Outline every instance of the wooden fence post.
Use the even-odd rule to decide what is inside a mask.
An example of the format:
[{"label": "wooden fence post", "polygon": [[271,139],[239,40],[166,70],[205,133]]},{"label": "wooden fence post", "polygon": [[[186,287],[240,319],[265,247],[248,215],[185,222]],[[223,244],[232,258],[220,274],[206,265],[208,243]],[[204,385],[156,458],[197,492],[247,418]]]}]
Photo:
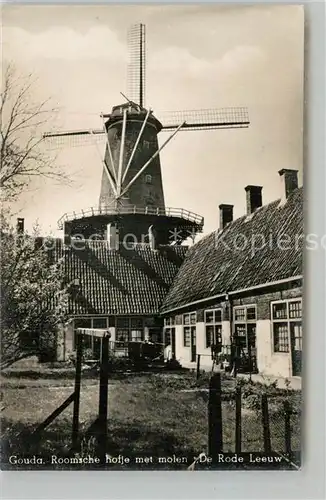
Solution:
[{"label": "wooden fence post", "polygon": [[212,464],[216,464],[218,461],[218,454],[222,452],[223,448],[222,418],[222,403],[221,398],[222,394],[221,389],[221,377],[219,372],[211,376],[209,391],[208,414],[208,452],[209,456],[212,460]]},{"label": "wooden fence post", "polygon": [[241,414],[241,387],[237,387],[235,397],[235,410],[236,414],[235,423],[235,452],[239,454],[241,451],[242,430],[241,425],[242,427]]},{"label": "wooden fence post", "polygon": [[265,453],[270,453],[271,451],[271,442],[270,429],[269,420],[268,403],[267,394],[262,394],[261,404],[262,406],[262,421],[263,431],[264,449]]},{"label": "wooden fence post", "polygon": [[291,442],[291,408],[289,403],[286,399],[284,402],[284,419],[285,429],[284,427],[285,433],[285,453],[289,455],[289,457],[292,453]]},{"label": "wooden fence post", "polygon": [[201,355],[199,354],[197,354],[197,362],[196,375],[196,379],[198,380],[200,376],[200,361]]},{"label": "wooden fence post", "polygon": [[76,341],[77,345],[76,352],[77,350],[76,363],[75,381],[74,400],[73,412],[72,435],[72,449],[76,451],[78,447],[79,435],[78,437],[79,429],[79,421],[80,399],[81,371],[82,361],[83,338],[81,334],[77,330],[76,337]]},{"label": "wooden fence post", "polygon": [[109,336],[105,335],[102,340],[102,358],[100,368],[100,376],[99,399],[99,403],[98,428],[99,432],[98,439],[98,446],[99,456],[101,460],[105,461],[105,455],[107,451],[108,418],[108,387],[109,365]]}]

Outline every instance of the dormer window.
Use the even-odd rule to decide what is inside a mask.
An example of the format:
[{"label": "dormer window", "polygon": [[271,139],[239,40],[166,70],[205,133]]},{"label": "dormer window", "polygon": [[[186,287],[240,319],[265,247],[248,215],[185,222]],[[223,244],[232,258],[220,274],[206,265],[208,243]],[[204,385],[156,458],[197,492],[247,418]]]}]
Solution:
[{"label": "dormer window", "polygon": [[146,174],[145,176],[145,180],[146,184],[152,184],[152,176],[150,174]]}]

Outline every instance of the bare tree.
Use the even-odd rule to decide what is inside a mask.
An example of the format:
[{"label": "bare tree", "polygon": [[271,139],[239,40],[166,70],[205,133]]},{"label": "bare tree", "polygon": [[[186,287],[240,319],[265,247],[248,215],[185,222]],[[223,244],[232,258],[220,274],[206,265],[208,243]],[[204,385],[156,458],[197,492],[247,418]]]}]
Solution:
[{"label": "bare tree", "polygon": [[33,100],[33,90],[35,86],[35,80],[31,74],[25,77],[18,74],[12,65],[8,65],[5,71],[1,93],[0,112],[0,131],[1,135],[0,158],[0,185],[3,201],[13,201],[23,190],[29,186],[33,177],[43,177],[52,178],[58,181],[67,182],[68,178],[56,165],[54,159],[49,156],[42,145],[42,128],[53,116],[54,110],[49,107],[49,99],[38,103]]}]

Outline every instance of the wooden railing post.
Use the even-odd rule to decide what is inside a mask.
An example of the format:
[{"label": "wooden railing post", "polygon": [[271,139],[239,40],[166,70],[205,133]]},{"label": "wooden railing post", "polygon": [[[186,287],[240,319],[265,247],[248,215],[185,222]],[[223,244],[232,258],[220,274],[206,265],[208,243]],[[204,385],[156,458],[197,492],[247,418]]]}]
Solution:
[{"label": "wooden railing post", "polygon": [[262,421],[263,431],[264,449],[265,453],[270,453],[271,451],[271,444],[270,427],[269,420],[268,403],[267,394],[262,394],[261,404],[262,406]]},{"label": "wooden railing post", "polygon": [[212,460],[212,464],[216,464],[218,461],[218,454],[222,452],[223,448],[222,418],[221,385],[221,377],[219,372],[211,376],[209,391],[208,414],[208,452],[209,456]]},{"label": "wooden railing post", "polygon": [[197,360],[196,375],[197,380],[199,379],[200,375],[200,361],[201,355],[199,354],[197,354]]},{"label": "wooden railing post", "polygon": [[100,368],[100,376],[99,399],[99,404],[98,427],[99,431],[98,440],[98,449],[101,460],[105,461],[105,455],[107,451],[108,417],[108,386],[109,364],[109,336],[105,335],[102,340],[102,358]]},{"label": "wooden railing post", "polygon": [[291,441],[291,408],[289,403],[286,399],[284,402],[284,420],[285,428],[284,426],[285,436],[285,453],[291,456],[292,452]]},{"label": "wooden railing post", "polygon": [[241,451],[242,430],[241,399],[241,387],[237,387],[235,397],[235,413],[236,411],[235,420],[235,452],[239,454]]},{"label": "wooden railing post", "polygon": [[76,335],[76,341],[77,345],[76,350],[76,365],[75,380],[74,401],[73,412],[72,435],[72,449],[77,451],[78,445],[79,421],[80,399],[81,372],[82,360],[83,338],[77,330]]}]

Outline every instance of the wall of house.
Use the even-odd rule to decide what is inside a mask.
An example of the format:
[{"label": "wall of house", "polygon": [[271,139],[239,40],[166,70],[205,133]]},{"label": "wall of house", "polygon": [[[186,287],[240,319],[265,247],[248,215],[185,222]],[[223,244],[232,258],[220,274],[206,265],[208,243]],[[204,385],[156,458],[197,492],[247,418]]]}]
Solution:
[{"label": "wall of house", "polygon": [[270,320],[258,320],[256,330],[257,360],[257,365],[259,373],[269,376],[274,376],[287,378],[292,376],[291,357],[291,353],[277,353],[273,352],[273,341],[272,324]]},{"label": "wall of house", "polygon": [[[244,305],[256,305],[256,338],[257,366],[259,373],[269,376],[277,376],[286,378],[292,376],[292,367],[291,352],[286,353],[280,352],[274,352],[273,341],[273,331],[271,317],[271,302],[302,297],[302,290],[301,286],[291,287],[285,286],[280,289],[274,288],[267,293],[261,291],[232,298],[232,307]],[[230,320],[231,314],[229,301],[221,300],[211,302],[206,308],[188,308],[185,312],[196,312],[196,350],[197,354],[201,354],[200,364],[203,369],[211,368],[212,364],[210,347],[206,348],[206,326],[204,320],[206,310],[221,308],[223,312],[222,331],[222,345],[229,345],[231,341],[231,324]],[[183,366],[195,368],[197,362],[191,362],[191,347],[184,347],[183,324],[183,314],[180,313],[175,315],[176,327],[176,358]],[[234,332],[234,325],[232,321],[233,330]]]},{"label": "wall of house", "polygon": [[70,355],[74,349],[74,324],[73,319],[64,325],[60,325],[57,332],[57,361],[67,361]]}]

